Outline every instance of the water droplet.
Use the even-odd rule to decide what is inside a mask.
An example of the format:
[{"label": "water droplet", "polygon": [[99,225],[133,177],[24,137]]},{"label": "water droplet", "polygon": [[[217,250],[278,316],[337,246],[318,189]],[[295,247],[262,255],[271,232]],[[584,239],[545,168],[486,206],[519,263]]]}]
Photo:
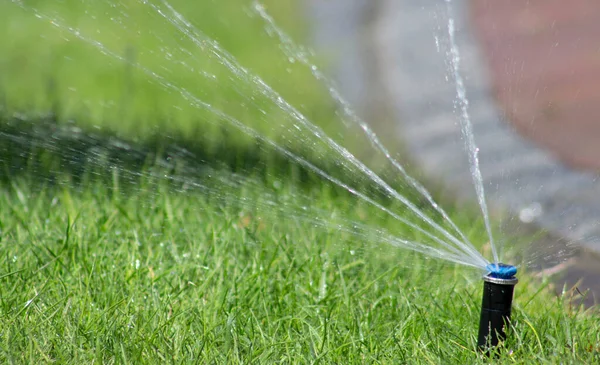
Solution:
[{"label": "water droplet", "polygon": [[520,210],[519,214],[519,218],[522,222],[527,223],[531,223],[533,222],[543,214],[543,209],[542,205],[538,202],[535,202]]}]

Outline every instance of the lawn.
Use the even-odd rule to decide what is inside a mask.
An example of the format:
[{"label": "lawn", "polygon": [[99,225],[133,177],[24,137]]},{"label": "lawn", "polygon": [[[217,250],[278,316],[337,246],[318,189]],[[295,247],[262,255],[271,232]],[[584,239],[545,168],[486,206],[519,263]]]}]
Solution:
[{"label": "lawn", "polygon": [[[62,363],[281,363],[484,363],[488,360],[475,350],[481,285],[476,273],[373,242],[370,237],[361,237],[336,227],[316,225],[312,219],[320,217],[312,213],[309,219],[291,205],[282,212],[269,207],[275,190],[277,199],[297,201],[296,189],[285,182],[276,190],[249,183],[231,187],[208,178],[202,191],[181,183],[142,178],[130,194],[116,178],[112,184],[95,183],[82,190],[49,187],[31,191],[32,181],[18,180],[3,188],[0,204],[2,272],[0,310],[3,329],[0,344],[2,362],[25,363],[57,362]],[[515,363],[566,362],[592,363],[598,360],[599,325],[595,316],[569,304],[572,292],[559,297],[551,296],[545,285],[522,275],[515,294],[514,331],[502,348],[502,359]],[[321,209],[333,217],[345,214],[351,206],[367,214],[376,213],[326,189],[315,187],[302,194],[314,203],[311,212]],[[484,232],[481,226],[471,234],[479,238]],[[409,238],[415,233],[405,229],[402,236]],[[225,175],[224,181],[239,181]]]},{"label": "lawn", "polygon": [[[415,220],[407,208],[386,198],[354,170],[339,166],[330,146],[314,140],[306,129],[294,133],[294,121],[261,92],[251,78],[237,77],[141,2],[24,2],[26,9],[8,1],[0,4],[0,24],[6,36],[0,37],[0,80],[3,99],[0,143],[0,363],[427,363],[484,364],[491,360],[475,349],[482,284],[479,271],[431,259],[393,246],[383,230],[403,239],[421,241],[427,237],[280,155],[272,145],[240,132],[185,94],[204,100],[306,160],[324,167],[329,174],[357,184],[383,205],[405,219]],[[341,133],[334,105],[324,89],[299,62],[291,62],[246,2],[241,1],[173,2],[173,6],[308,117],[346,146],[355,146],[355,133]],[[518,363],[594,363],[600,361],[600,326],[595,310],[579,307],[571,289],[555,296],[550,283],[523,272],[516,288],[512,332],[493,362]],[[299,4],[289,1],[267,2],[268,11],[297,39],[302,39],[305,25],[298,21]],[[449,207],[449,215],[479,247],[486,239],[483,223],[473,210]],[[102,54],[94,44],[82,40],[68,26],[98,41],[125,60]],[[425,210],[426,204],[409,191],[401,190]],[[158,79],[144,69],[159,72]],[[389,169],[381,175],[395,178]]]}]

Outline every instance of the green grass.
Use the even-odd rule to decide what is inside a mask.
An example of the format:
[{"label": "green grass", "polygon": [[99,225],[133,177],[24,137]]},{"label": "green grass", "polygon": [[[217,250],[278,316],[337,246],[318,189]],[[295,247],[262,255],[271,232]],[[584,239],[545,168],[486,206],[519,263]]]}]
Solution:
[{"label": "green grass", "polygon": [[[214,56],[209,47],[203,49],[196,42],[159,15],[153,8],[138,1],[118,2],[103,2],[70,0],[62,2],[23,2],[27,7],[23,9],[9,1],[0,4],[0,61],[0,92],[5,113],[17,112],[32,115],[52,111],[59,121],[77,120],[79,126],[88,130],[110,130],[123,138],[141,140],[156,133],[183,135],[202,143],[252,143],[253,138],[248,138],[210,111],[198,106],[194,99],[182,97],[182,91],[220,110],[281,143],[298,148],[298,133],[290,130],[293,120],[276,106],[272,99],[260,93],[254,82],[244,76],[238,76]],[[308,118],[335,135],[344,132],[339,130],[334,105],[325,88],[312,77],[309,69],[290,59],[281,51],[279,41],[265,31],[265,23],[257,15],[251,16],[252,2],[246,0],[191,2],[176,0],[170,3],[191,22],[199,35],[196,41],[203,42],[203,35],[215,41],[253,74],[260,77]],[[265,1],[269,10],[291,35],[297,37],[304,24],[295,15],[304,10],[295,1]]]},{"label": "green grass", "polygon": [[[319,229],[291,215],[273,220],[272,212],[259,204],[264,194],[259,186],[234,191],[232,196],[250,199],[243,205],[217,199],[225,194],[177,193],[163,183],[140,182],[134,194],[118,190],[118,185],[94,184],[82,192],[50,187],[32,193],[29,182],[18,180],[1,192],[0,299],[0,358],[2,363],[254,363],[484,363],[489,360],[475,351],[481,283],[473,272],[426,260],[404,251],[362,241],[334,229]],[[542,283],[531,281],[525,274],[516,288],[513,332],[501,350],[501,360],[510,363],[593,363],[599,358],[600,326],[596,318],[579,307],[569,306],[570,293],[554,298]],[[316,188],[305,193],[334,215],[347,212],[353,201]],[[283,185],[278,198],[293,196],[289,186]],[[483,234],[481,226],[470,234],[476,237]],[[403,236],[410,238],[414,233],[404,229]]]},{"label": "green grass", "polygon": [[[308,148],[302,155],[336,162],[336,156],[324,144],[312,145],[307,133],[290,132],[291,120],[250,84],[232,78],[230,72],[137,1],[107,2],[77,1],[55,2],[23,1],[64,25],[60,29],[9,2],[0,2],[0,89],[2,93],[0,140],[0,363],[441,363],[469,364],[491,362],[475,349],[482,282],[478,272],[432,260],[381,243],[373,230],[366,233],[349,227],[354,222],[385,229],[402,238],[421,241],[423,236],[278,156],[269,148],[223,124],[213,115],[194,106],[135,67],[132,63],[160,72],[165,78],[293,150]],[[353,134],[340,129],[331,100],[306,69],[284,57],[277,41],[264,32],[261,20],[247,15],[248,1],[173,2],[174,6],[306,115],[347,146],[354,146]],[[512,333],[493,362],[518,363],[594,363],[600,361],[600,324],[594,311],[575,306],[571,290],[556,297],[548,281],[535,281],[525,271],[516,289]],[[279,23],[301,40],[303,32],[297,2],[276,0],[266,4]],[[481,220],[469,209],[450,209],[450,215],[476,244],[486,241]],[[66,24],[101,42],[130,63],[115,61],[64,29]],[[331,173],[368,188],[349,171],[316,160]],[[382,199],[396,213],[414,219],[404,208]],[[217,82],[188,70],[189,66],[216,75]],[[408,191],[402,191],[420,206],[426,205]],[[27,123],[12,114],[29,115]]]}]

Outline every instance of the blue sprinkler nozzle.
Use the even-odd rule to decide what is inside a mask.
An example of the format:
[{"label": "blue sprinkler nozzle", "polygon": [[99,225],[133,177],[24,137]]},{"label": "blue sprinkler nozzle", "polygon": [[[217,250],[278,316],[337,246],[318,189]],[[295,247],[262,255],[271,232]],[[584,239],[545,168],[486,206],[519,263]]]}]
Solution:
[{"label": "blue sprinkler nozzle", "polygon": [[515,276],[517,272],[517,268],[514,266],[501,263],[493,263],[486,266],[486,270],[490,273],[488,275],[494,278],[503,279],[510,279]]}]

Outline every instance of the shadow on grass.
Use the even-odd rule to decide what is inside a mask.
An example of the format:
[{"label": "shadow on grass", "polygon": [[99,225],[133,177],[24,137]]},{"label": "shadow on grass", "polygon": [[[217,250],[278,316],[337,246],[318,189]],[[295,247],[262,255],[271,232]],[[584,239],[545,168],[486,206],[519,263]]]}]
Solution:
[{"label": "shadow on grass", "polygon": [[[223,130],[220,138],[202,137],[201,133],[194,133],[192,137],[181,134],[162,135],[158,132],[140,141],[127,140],[110,131],[83,129],[75,123],[58,122],[51,114],[34,120],[13,116],[9,118],[0,116],[0,184],[10,184],[13,179],[23,177],[42,187],[62,185],[77,189],[84,188],[93,181],[103,181],[107,186],[114,185],[117,179],[121,193],[128,188],[135,189],[150,176],[154,182],[165,181],[178,189],[184,184],[196,184],[223,172],[229,177],[228,183],[238,183],[245,177],[251,177],[253,181],[271,185],[283,181],[303,189],[314,187],[327,188],[332,196],[350,196],[354,194],[290,159],[259,140],[248,140],[241,142],[237,136],[228,137],[227,131]],[[386,206],[394,205],[395,201],[386,191],[369,179],[359,179],[344,169],[337,156],[317,156],[307,147],[300,151],[291,151],[336,179],[348,183],[353,189]],[[430,210],[429,203],[417,193],[406,188],[401,180],[389,183],[420,209]]]},{"label": "shadow on grass", "polygon": [[[268,179],[283,176],[294,179],[302,184],[310,184],[324,181],[306,169],[270,148],[259,140],[239,144],[235,138],[228,139],[227,131],[223,131],[221,138],[211,139],[194,136],[194,138],[174,134],[164,135],[157,133],[140,141],[132,141],[121,138],[115,133],[99,130],[95,131],[85,130],[72,123],[57,122],[53,115],[32,119],[14,117],[0,117],[0,181],[5,184],[21,176],[31,177],[45,185],[55,185],[66,179],[74,185],[81,185],[92,175],[96,178],[111,180],[114,169],[134,175],[149,171],[192,178],[208,174],[216,170],[226,170],[230,172]],[[335,168],[334,163],[319,160],[320,167],[329,171]],[[305,156],[303,152],[296,153]]]}]

